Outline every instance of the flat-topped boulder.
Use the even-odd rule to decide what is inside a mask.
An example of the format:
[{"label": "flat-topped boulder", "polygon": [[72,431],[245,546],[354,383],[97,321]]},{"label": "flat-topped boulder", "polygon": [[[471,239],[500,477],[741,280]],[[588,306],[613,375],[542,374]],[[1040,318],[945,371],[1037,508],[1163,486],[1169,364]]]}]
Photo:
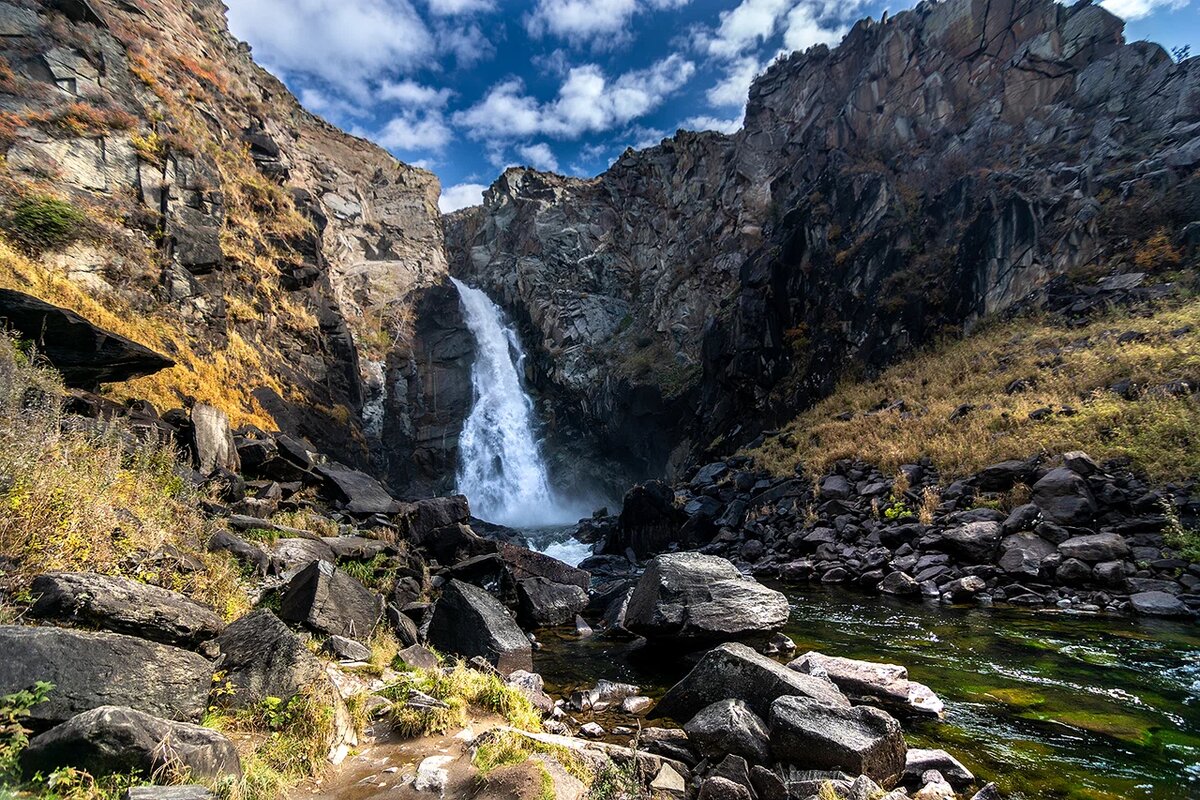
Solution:
[{"label": "flat-topped boulder", "polygon": [[435,607],[428,633],[428,641],[435,649],[467,658],[483,657],[505,675],[518,670],[533,671],[531,643],[501,602],[483,589],[455,579],[446,584]]},{"label": "flat-topped boulder", "polygon": [[213,666],[209,660],[193,652],[121,634],[102,632],[86,632],[50,627],[0,626],[0,696],[24,690],[41,680],[55,685],[47,700],[31,709],[31,719],[38,723],[58,724],[82,712],[107,705],[122,705],[175,721],[196,721],[204,712],[211,686]]},{"label": "flat-topped boulder", "polygon": [[332,489],[333,493],[342,503],[347,512],[354,515],[365,516],[376,514],[394,514],[403,510],[403,504],[392,497],[378,480],[362,472],[338,463],[318,464],[314,470],[326,480],[326,485]]},{"label": "flat-topped boulder", "polygon": [[742,575],[730,561],[714,556],[686,552],[660,555],[651,561],[636,585],[626,610],[625,628],[649,639],[698,642],[722,641],[781,628],[789,618],[790,608],[784,595]]},{"label": "flat-topped boulder", "polygon": [[896,713],[940,717],[944,711],[944,704],[929,687],[908,679],[907,669],[899,665],[871,662],[823,654],[815,651],[810,651],[789,663],[788,668],[807,674],[826,676],[851,698],[873,700]]},{"label": "flat-topped boulder", "polygon": [[849,707],[849,702],[836,686],[827,681],[792,670],[740,643],[726,643],[709,650],[691,671],[668,691],[651,712],[652,717],[686,721],[713,703],[728,699],[742,700],[760,718],[766,719],[772,704],[777,698],[787,695],[803,696],[832,706]]},{"label": "flat-topped boulder", "polygon": [[213,610],[178,593],[123,577],[86,573],[45,573],[33,581],[30,592],[36,598],[29,612],[32,617],[79,624],[191,649],[216,636],[225,626]]},{"label": "flat-topped boulder", "polygon": [[883,786],[890,787],[899,781],[905,769],[907,747],[899,723],[884,711],[865,706],[851,708],[830,706],[807,697],[785,696],[775,700],[770,709],[769,724],[772,753],[778,761],[805,769],[826,770],[843,770],[854,775],[866,775]]},{"label": "flat-topped boulder", "polygon": [[190,779],[213,780],[224,776],[241,777],[241,766],[237,750],[229,739],[217,731],[194,724],[166,720],[128,707],[101,706],[80,714],[33,738],[20,756],[21,767],[28,774],[39,773],[48,774],[59,768],[70,767],[84,770],[94,776],[135,773],[148,777],[164,771],[185,769]]}]

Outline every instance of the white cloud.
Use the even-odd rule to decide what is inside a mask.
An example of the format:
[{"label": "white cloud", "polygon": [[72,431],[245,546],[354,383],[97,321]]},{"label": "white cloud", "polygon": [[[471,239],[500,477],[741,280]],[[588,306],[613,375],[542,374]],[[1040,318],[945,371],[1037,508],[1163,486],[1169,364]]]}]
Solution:
[{"label": "white cloud", "polygon": [[441,108],[445,106],[454,93],[448,88],[436,88],[420,84],[410,79],[406,79],[398,82],[383,82],[378,91],[378,99],[393,101],[406,106]]},{"label": "white cloud", "polygon": [[230,28],[233,32],[250,43],[261,60],[284,72],[296,72],[319,77],[364,99],[367,92],[366,81],[386,70],[407,69],[425,62],[434,52],[434,41],[428,28],[408,0],[228,0]]},{"label": "white cloud", "polygon": [[744,120],[744,115],[740,115],[736,118],[726,119],[710,116],[701,115],[692,117],[684,121],[683,128],[698,131],[715,131],[731,135],[741,128]]},{"label": "white cloud", "polygon": [[1107,10],[1126,20],[1135,20],[1143,18],[1160,9],[1175,10],[1182,8],[1188,5],[1189,0],[1101,0],[1100,4]]},{"label": "white cloud", "polygon": [[828,22],[823,23],[818,17],[819,9],[811,5],[801,4],[790,10],[787,16],[784,37],[784,48],[788,51],[805,50],[817,44],[836,45],[845,35],[849,29],[848,25],[834,23],[832,28]]},{"label": "white cloud", "polygon": [[467,128],[474,138],[489,140],[512,140],[541,135],[569,139],[593,132],[602,132],[633,121],[661,105],[667,97],[685,84],[694,74],[695,64],[674,53],[645,69],[628,72],[610,80],[597,65],[589,64],[572,68],[567,74],[554,100],[543,103],[525,93],[524,85],[518,80],[508,80],[494,86],[480,102],[455,116],[455,122]]},{"label": "white cloud", "polygon": [[719,15],[720,22],[713,34],[702,36],[702,44],[709,54],[717,57],[728,58],[736,57],[768,40],[774,35],[781,18],[791,4],[791,0],[743,0],[738,6]]},{"label": "white cloud", "polygon": [[300,91],[299,98],[301,105],[313,113],[331,119],[344,118],[359,118],[367,115],[367,111],[363,106],[332,96],[327,93],[311,87],[306,87]]},{"label": "white cloud", "polygon": [[440,16],[446,16],[471,14],[494,10],[495,6],[493,0],[426,0],[431,13]]},{"label": "white cloud", "polygon": [[630,22],[634,15],[649,10],[664,10],[684,7],[691,0],[538,0],[533,10],[525,19],[526,30],[534,37],[549,35],[565,39],[574,44],[590,43],[598,47],[612,46],[628,39]]},{"label": "white cloud", "polygon": [[422,111],[406,109],[386,123],[382,129],[373,137],[377,143],[388,149],[411,152],[416,151],[439,151],[449,143],[452,137],[452,131],[439,111]]},{"label": "white cloud", "polygon": [[754,79],[763,68],[755,57],[743,57],[735,60],[727,65],[724,77],[706,92],[706,97],[709,103],[716,107],[743,107],[747,100],[749,87]]},{"label": "white cloud", "polygon": [[464,27],[460,24],[439,23],[436,27],[436,36],[439,51],[453,56],[458,67],[468,69],[476,64],[491,58],[495,53],[495,47],[486,37],[478,25],[472,24]]},{"label": "white cloud", "polygon": [[545,143],[538,143],[532,145],[519,147],[517,151],[526,160],[528,164],[536,169],[556,173],[559,169],[558,161],[549,145]]},{"label": "white cloud", "polygon": [[448,214],[454,211],[474,205],[482,204],[482,194],[488,187],[482,184],[470,183],[463,183],[444,188],[438,202],[439,210],[444,214]]}]

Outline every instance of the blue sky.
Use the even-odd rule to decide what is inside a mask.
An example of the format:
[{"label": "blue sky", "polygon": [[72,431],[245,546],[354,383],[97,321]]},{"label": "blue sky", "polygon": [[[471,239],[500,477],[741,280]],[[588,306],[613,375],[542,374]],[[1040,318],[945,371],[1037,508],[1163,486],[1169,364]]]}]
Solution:
[{"label": "blue sky", "polygon": [[[449,0],[227,0],[232,32],[252,45],[257,60],[284,81],[310,110],[389,149],[401,160],[431,169],[443,182],[443,211],[479,202],[480,192],[508,165],[526,165],[576,176],[591,176],[603,171],[627,146],[648,147],[679,128],[734,131],[739,125],[750,80],[780,53],[821,43],[836,44],[856,19],[910,6],[907,0]],[[1102,5],[1127,19],[1127,39],[1150,39],[1171,47],[1188,44],[1200,55],[1200,0],[1103,0]]]}]

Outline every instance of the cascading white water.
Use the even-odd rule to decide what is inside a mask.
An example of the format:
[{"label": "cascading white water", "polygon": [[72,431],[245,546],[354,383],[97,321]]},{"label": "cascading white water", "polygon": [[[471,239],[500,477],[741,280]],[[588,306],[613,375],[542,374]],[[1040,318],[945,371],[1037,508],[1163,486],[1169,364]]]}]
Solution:
[{"label": "cascading white water", "polygon": [[514,330],[505,324],[501,310],[484,292],[452,278],[459,293],[467,325],[475,340],[476,356],[472,371],[474,403],[459,440],[458,490],[468,498],[474,515],[492,522],[515,527],[537,527],[576,521],[573,510],[559,503],[549,483],[547,469],[534,435],[532,402],[520,383],[524,354]]}]

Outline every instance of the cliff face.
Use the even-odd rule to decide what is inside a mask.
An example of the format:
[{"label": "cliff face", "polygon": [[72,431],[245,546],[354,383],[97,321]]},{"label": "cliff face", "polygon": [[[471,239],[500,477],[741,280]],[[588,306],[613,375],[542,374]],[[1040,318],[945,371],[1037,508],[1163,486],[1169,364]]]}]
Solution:
[{"label": "cliff face", "polygon": [[539,356],[535,382],[561,417],[604,438],[618,435],[604,427],[635,417],[643,422],[641,461],[653,471],[674,446],[672,465],[735,446],[832,389],[839,377],[872,372],[915,346],[1004,310],[1059,276],[1178,267],[1200,216],[1200,58],[1177,64],[1156,44],[1123,42],[1123,23],[1096,5],[1063,6],[1050,0],[948,0],[856,26],[836,50],[820,47],[777,61],[751,88],[744,129],[733,136],[682,133],[645,152],[628,152],[602,176],[586,183],[515,169],[506,173],[486,192],[484,205],[447,219],[446,236],[451,269],[494,291],[523,325]]},{"label": "cliff face", "polygon": [[[389,375],[386,363],[408,364],[413,347],[412,306],[425,288],[443,280],[446,272],[435,176],[400,163],[380,148],[337,130],[304,111],[283,85],[253,63],[248,48],[229,35],[222,3],[133,0],[13,0],[0,3],[0,144],[6,156],[0,174],[7,243],[0,248],[0,283],[73,310],[176,360],[175,368],[112,388],[115,397],[146,397],[162,408],[197,400],[223,407],[237,423],[252,423],[308,436],[322,449],[359,464],[380,453]],[[65,201],[75,223],[67,236],[47,247],[23,242],[12,210],[48,200]]]}]

